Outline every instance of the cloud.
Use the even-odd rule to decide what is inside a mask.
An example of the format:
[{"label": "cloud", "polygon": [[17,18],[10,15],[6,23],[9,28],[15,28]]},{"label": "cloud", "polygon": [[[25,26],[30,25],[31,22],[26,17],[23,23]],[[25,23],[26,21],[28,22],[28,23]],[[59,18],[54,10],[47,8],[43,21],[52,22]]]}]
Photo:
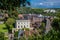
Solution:
[{"label": "cloud", "polygon": [[53,7],[57,8],[60,8],[60,0],[31,0],[31,6],[33,7],[37,7],[48,8],[55,8]]},{"label": "cloud", "polygon": [[39,5],[43,5],[43,3],[39,3]]},{"label": "cloud", "polygon": [[54,5],[54,3],[50,3],[50,5]]}]

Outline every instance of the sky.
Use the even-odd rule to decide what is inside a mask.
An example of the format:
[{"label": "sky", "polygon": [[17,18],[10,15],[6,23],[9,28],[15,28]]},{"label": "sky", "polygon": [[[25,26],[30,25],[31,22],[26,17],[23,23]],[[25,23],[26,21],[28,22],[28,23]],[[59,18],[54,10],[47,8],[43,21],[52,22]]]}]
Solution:
[{"label": "sky", "polygon": [[60,8],[60,0],[30,0],[31,6],[33,8]]}]

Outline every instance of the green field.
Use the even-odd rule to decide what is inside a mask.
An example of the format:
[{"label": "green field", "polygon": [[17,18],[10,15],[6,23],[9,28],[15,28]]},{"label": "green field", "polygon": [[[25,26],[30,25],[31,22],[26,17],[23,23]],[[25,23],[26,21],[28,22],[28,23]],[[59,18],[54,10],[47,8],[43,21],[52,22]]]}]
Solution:
[{"label": "green field", "polygon": [[4,28],[6,28],[5,24],[0,24],[0,32],[6,32],[8,31]]}]

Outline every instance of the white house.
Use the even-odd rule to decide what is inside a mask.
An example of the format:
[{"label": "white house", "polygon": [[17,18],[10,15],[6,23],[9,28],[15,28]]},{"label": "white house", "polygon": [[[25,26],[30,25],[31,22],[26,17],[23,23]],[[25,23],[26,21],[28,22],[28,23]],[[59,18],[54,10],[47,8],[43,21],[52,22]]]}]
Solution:
[{"label": "white house", "polygon": [[53,9],[46,9],[48,10],[44,10],[44,12],[49,13],[49,12],[54,13],[57,11]]},{"label": "white house", "polygon": [[50,9],[46,10],[44,10],[44,12],[49,13]]},{"label": "white house", "polygon": [[55,13],[57,11],[53,9],[51,10],[50,11],[50,12]]},{"label": "white house", "polygon": [[26,28],[30,28],[30,20],[16,20],[16,28],[19,29]]}]

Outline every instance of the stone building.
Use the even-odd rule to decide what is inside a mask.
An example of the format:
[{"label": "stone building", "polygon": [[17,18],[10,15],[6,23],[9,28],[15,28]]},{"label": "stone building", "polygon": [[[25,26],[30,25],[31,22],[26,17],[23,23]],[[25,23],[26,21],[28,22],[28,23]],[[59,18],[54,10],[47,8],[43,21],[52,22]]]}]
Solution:
[{"label": "stone building", "polygon": [[19,29],[26,28],[30,28],[30,20],[16,20],[16,28]]}]

